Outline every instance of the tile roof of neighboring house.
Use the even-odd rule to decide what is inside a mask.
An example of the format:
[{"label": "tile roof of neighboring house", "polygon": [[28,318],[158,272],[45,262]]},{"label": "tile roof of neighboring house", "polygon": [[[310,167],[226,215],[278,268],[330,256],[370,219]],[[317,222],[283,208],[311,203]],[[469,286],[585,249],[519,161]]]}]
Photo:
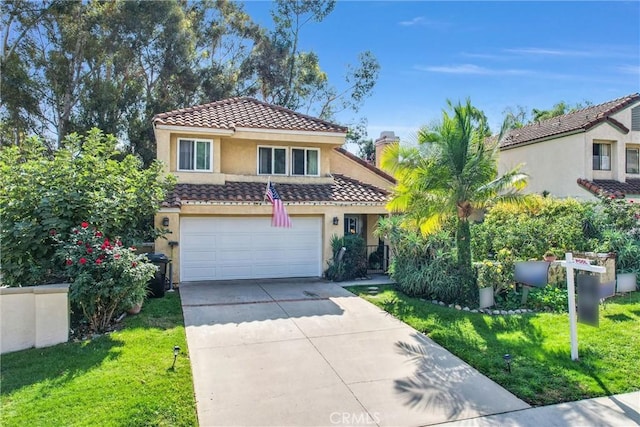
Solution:
[{"label": "tile roof of neighboring house", "polygon": [[[333,174],[334,180],[333,184],[301,184],[279,183],[274,184],[284,203],[311,203],[315,202],[330,203],[387,203],[388,192],[379,188],[359,181],[343,175]],[[240,182],[228,181],[224,185],[202,184],[177,184],[172,192],[162,204],[163,207],[178,207],[184,204],[209,203],[263,203],[266,185],[264,182]]]},{"label": "tile roof of neighboring house", "polygon": [[608,196],[613,196],[617,198],[624,198],[627,194],[640,195],[640,179],[629,179],[625,182],[622,182],[614,180],[595,180],[591,181],[580,178],[577,181],[579,185],[583,187],[592,193],[597,195],[602,193]]},{"label": "tile roof of neighboring house", "polygon": [[378,175],[392,183],[397,183],[394,177],[388,174],[379,168],[375,166],[360,158],[346,150],[340,147],[338,147],[334,150],[346,156],[350,159],[356,162],[370,170]]},{"label": "tile roof of neighboring house", "polygon": [[524,126],[521,128],[511,130],[504,136],[500,142],[500,149],[507,149],[524,144],[533,142],[555,136],[578,131],[585,131],[603,122],[608,122],[626,133],[630,132],[623,124],[609,116],[640,100],[640,94],[635,93],[630,95],[597,105],[592,106],[573,112]]},{"label": "tile roof of neighboring house", "polygon": [[259,101],[253,98],[245,97],[235,97],[192,107],[158,114],[153,117],[153,124],[233,130],[237,128],[251,128],[301,131],[346,133],[348,128],[306,115],[278,106]]}]

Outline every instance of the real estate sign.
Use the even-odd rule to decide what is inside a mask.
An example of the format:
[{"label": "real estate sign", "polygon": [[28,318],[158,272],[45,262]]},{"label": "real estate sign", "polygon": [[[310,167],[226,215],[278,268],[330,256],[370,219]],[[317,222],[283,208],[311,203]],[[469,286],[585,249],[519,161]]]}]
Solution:
[{"label": "real estate sign", "polygon": [[602,273],[606,272],[605,267],[590,265],[590,261],[586,259],[577,258],[574,260],[572,253],[565,253],[565,261],[561,261],[561,265],[566,268],[569,317],[570,325],[571,353],[572,360],[578,360],[578,348],[577,325],[576,301],[575,292],[574,270],[584,271],[588,271],[596,273]]}]

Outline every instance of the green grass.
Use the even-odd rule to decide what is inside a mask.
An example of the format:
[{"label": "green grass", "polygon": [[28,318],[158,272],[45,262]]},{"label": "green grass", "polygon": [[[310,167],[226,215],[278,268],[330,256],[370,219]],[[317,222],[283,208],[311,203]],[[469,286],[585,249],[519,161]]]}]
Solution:
[{"label": "green grass", "polygon": [[[528,403],[534,405],[543,405],[640,390],[640,292],[610,299],[600,311],[600,327],[578,324],[579,361],[571,361],[568,315],[547,313],[504,316],[493,316],[471,313],[434,305],[416,298],[409,298],[391,286],[385,286],[377,296],[366,295],[366,288],[356,287],[347,288],[352,292],[370,301],[426,335]],[[511,374],[507,372],[502,356],[508,352],[513,358]]]},{"label": "green grass", "polygon": [[[72,342],[42,349],[32,349],[6,354],[1,357],[0,425],[5,426],[194,426],[197,422],[191,372],[179,296],[176,291],[160,299],[148,299],[139,315],[125,318],[125,329],[84,342]],[[175,369],[171,369],[174,345],[180,346],[181,350],[176,362]]]}]

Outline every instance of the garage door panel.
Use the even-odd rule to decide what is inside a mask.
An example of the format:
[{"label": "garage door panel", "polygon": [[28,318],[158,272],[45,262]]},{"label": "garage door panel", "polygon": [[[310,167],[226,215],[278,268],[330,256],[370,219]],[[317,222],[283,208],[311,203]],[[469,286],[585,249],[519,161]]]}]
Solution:
[{"label": "garage door panel", "polygon": [[223,218],[188,217],[181,219],[181,244],[181,281],[259,278],[308,277],[321,275],[322,242],[321,238],[322,222],[320,217],[293,217],[293,228],[271,228],[271,219],[267,217]]},{"label": "garage door panel", "polygon": [[188,250],[185,254],[190,263],[197,263],[211,261],[216,261],[218,255],[216,252],[206,251],[202,251]]},{"label": "garage door panel", "polygon": [[[244,270],[242,267],[226,266],[218,269],[219,276],[223,279],[239,279],[252,278],[247,275],[247,270]],[[215,279],[207,278],[205,279],[197,279],[200,280],[217,280]]]},{"label": "garage door panel", "polygon": [[209,280],[206,278],[216,275],[216,267],[192,267],[189,269],[192,280]]},{"label": "garage door panel", "polygon": [[244,260],[247,251],[239,248],[235,249],[226,248],[217,252],[217,260],[226,264],[235,265],[243,265],[246,261]]}]

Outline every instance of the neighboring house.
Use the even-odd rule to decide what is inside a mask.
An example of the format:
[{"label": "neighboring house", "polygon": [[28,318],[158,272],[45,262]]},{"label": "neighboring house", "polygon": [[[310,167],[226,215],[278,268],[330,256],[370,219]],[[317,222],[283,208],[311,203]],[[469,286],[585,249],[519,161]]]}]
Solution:
[{"label": "neighboring house", "polygon": [[640,95],[636,93],[618,99],[515,129],[507,133],[500,142],[499,170],[501,174],[523,162],[523,171],[531,176],[526,191],[530,193],[540,193],[547,192],[556,197],[573,197],[579,199],[593,199],[595,194],[602,192],[608,195],[640,200]]},{"label": "neighboring house", "polygon": [[[394,182],[392,177],[343,149],[347,128],[250,98],[233,98],[156,115],[153,119],[158,159],[165,163],[165,171],[177,177],[177,185],[156,216],[155,226],[169,230],[170,234],[156,241],[156,251],[166,253],[172,260],[174,282],[208,280],[321,276],[332,256],[330,238],[348,233],[362,234],[368,245],[378,245],[380,240],[372,234],[378,218],[387,214],[385,207],[389,190]],[[279,193],[294,225],[290,228],[271,227],[272,206],[264,196],[269,178]]]}]

